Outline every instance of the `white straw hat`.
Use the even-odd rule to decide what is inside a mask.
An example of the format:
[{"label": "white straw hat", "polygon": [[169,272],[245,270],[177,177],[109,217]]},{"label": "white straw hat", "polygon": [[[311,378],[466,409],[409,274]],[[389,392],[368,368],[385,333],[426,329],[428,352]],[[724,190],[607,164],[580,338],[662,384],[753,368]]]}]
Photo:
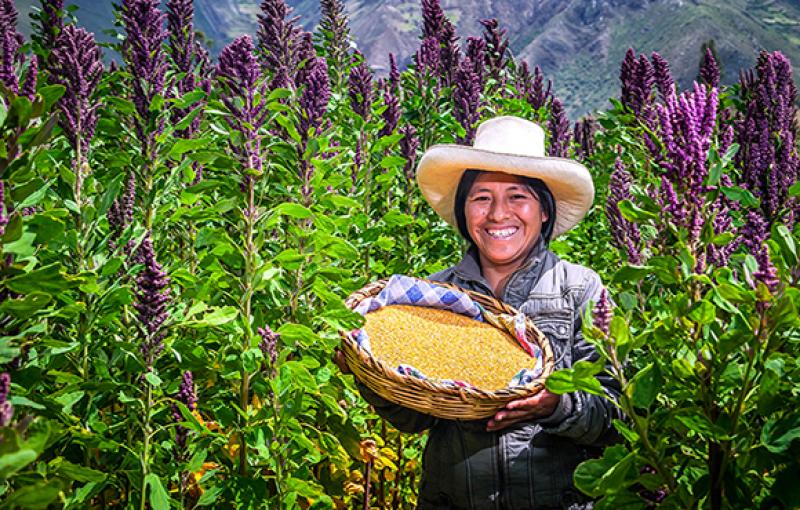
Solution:
[{"label": "white straw hat", "polygon": [[573,160],[544,156],[544,132],[539,125],[519,117],[502,116],[485,121],[478,127],[473,146],[450,144],[433,145],[424,153],[417,168],[417,181],[424,196],[433,209],[448,223],[457,228],[457,223],[454,211],[456,190],[466,168],[537,178],[543,181],[551,192],[556,204],[556,221],[551,237],[560,235],[572,228],[585,216],[591,206],[594,196],[594,187],[590,173],[583,165]]}]

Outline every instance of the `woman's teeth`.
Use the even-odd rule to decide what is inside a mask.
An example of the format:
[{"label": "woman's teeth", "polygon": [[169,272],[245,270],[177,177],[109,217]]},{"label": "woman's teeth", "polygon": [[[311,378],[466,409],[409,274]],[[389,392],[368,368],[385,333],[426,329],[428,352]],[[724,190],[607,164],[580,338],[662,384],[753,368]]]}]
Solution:
[{"label": "woman's teeth", "polygon": [[513,227],[509,228],[497,230],[487,229],[486,231],[490,237],[497,239],[504,239],[509,237],[517,232],[519,228]]}]

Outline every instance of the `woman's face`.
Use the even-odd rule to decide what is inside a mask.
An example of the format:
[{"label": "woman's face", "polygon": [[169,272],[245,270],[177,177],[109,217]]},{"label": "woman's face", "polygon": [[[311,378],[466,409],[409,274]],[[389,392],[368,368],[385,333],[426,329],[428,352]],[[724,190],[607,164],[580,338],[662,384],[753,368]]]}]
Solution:
[{"label": "woman's face", "polygon": [[468,194],[465,204],[465,217],[468,232],[478,248],[483,263],[489,263],[498,266],[517,265],[523,262],[540,235],[543,222],[547,221],[547,216],[542,210],[539,199],[520,177],[494,172],[485,172],[477,177]]}]

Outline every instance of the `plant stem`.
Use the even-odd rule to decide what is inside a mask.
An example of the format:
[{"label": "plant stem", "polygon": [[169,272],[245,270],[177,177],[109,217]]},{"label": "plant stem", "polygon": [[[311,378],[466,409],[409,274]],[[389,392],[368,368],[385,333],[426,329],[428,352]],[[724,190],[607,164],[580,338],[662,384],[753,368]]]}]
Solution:
[{"label": "plant stem", "polygon": [[146,510],[146,488],[145,481],[150,472],[149,465],[149,451],[151,435],[150,412],[152,405],[152,388],[149,382],[145,381],[146,387],[146,395],[143,431],[144,431],[143,446],[141,457],[142,475],[142,490],[140,504],[140,510]]},{"label": "plant stem", "polygon": [[[252,321],[251,312],[253,289],[253,278],[255,262],[255,251],[253,239],[256,210],[255,203],[254,178],[248,177],[248,186],[247,204],[245,214],[245,271],[243,279],[243,297],[241,309],[245,326],[242,342],[242,355],[250,349],[251,339],[251,329]],[[241,371],[240,406],[245,416],[241,418],[240,429],[239,473],[244,477],[247,473],[247,445],[245,431],[248,423],[247,412],[249,401],[249,394],[250,376],[243,364]]]}]

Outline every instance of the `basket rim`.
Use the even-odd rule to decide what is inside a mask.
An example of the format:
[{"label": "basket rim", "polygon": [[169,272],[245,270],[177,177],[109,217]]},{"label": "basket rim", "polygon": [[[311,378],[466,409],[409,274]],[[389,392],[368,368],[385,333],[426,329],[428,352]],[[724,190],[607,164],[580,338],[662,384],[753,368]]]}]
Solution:
[{"label": "basket rim", "polygon": [[[411,375],[404,375],[397,372],[395,368],[377,358],[357,344],[349,331],[339,331],[344,345],[356,354],[356,358],[366,369],[378,371],[393,383],[405,385],[423,391],[429,391],[460,398],[466,402],[473,399],[507,402],[513,399],[531,396],[539,392],[544,386],[544,382],[554,370],[554,357],[550,341],[526,314],[525,316],[527,338],[539,345],[542,351],[542,374],[528,384],[492,390],[486,390],[469,386],[462,387],[442,384],[429,379],[420,379]],[[465,293],[472,299],[492,312],[515,315],[523,313],[491,296],[463,288],[448,282],[440,282],[427,279],[414,277],[417,280]],[[384,278],[370,283],[350,295],[345,301],[346,306],[352,310],[363,300],[376,295],[385,287],[389,280]],[[358,372],[351,366],[349,367],[357,376]]]}]

